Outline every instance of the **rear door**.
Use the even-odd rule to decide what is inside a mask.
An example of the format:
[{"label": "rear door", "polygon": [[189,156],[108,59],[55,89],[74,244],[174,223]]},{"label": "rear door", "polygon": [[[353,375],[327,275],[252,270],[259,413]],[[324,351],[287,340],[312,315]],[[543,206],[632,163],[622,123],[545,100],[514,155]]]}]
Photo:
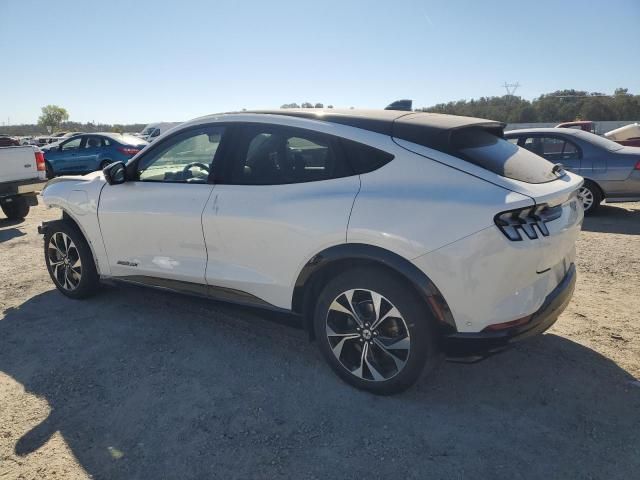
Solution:
[{"label": "rear door", "polygon": [[315,254],[327,247],[345,242],[349,215],[360,184],[359,177],[353,174],[345,159],[338,141],[333,137],[308,130],[265,124],[255,124],[234,127],[233,151],[226,158],[226,164],[203,213],[203,225],[208,255],[206,278],[209,285],[242,291],[278,307],[290,308],[293,284],[302,266]]},{"label": "rear door", "polygon": [[520,145],[530,151],[541,156],[554,164],[562,164],[566,170],[579,174],[586,168],[590,169],[592,166],[582,165],[582,152],[578,145],[563,136],[545,135],[527,135],[522,137]]},{"label": "rear door", "polygon": [[87,135],[82,145],[78,157],[78,162],[77,166],[79,171],[90,172],[98,169],[98,159],[100,155],[104,150],[105,145],[103,137],[92,135]]}]

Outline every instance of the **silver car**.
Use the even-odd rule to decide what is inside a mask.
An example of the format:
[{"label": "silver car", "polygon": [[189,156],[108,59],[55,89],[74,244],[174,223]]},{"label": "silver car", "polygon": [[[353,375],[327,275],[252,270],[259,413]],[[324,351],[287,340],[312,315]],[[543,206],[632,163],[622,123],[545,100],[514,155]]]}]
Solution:
[{"label": "silver car", "polygon": [[594,134],[577,129],[538,128],[508,131],[504,134],[506,139],[541,156],[554,163],[560,163],[567,170],[584,177],[585,181],[579,192],[586,214],[592,214],[603,200],[611,202],[628,202],[640,200],[640,148],[624,146]]}]

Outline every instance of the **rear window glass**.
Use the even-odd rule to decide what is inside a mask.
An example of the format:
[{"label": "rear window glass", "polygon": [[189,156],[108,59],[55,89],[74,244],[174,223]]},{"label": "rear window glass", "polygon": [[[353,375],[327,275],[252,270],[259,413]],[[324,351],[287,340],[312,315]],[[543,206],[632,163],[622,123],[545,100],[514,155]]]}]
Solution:
[{"label": "rear window glass", "polygon": [[147,142],[140,138],[132,135],[127,134],[123,134],[115,137],[113,138],[116,140],[120,143],[122,144],[137,145],[146,144]]},{"label": "rear window glass", "polygon": [[621,149],[625,146],[601,136],[589,132],[581,131],[577,131],[576,135],[583,140],[610,151],[616,151]]},{"label": "rear window glass", "polygon": [[558,178],[553,171],[554,164],[537,155],[506,140],[498,137],[484,130],[476,128],[471,128],[453,132],[451,139],[451,144],[455,155],[460,156],[472,163],[504,177],[529,183],[543,183],[552,181]]}]

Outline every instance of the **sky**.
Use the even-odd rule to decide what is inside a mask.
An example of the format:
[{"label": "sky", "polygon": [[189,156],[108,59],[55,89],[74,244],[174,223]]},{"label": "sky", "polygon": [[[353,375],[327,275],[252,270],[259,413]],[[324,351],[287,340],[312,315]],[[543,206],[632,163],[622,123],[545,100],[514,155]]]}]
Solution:
[{"label": "sky", "polygon": [[106,123],[143,123],[159,121],[183,121],[210,113],[246,109],[276,108],[285,103],[320,102],[338,107],[381,108],[400,97],[412,99],[416,108],[442,102],[505,94],[504,83],[521,83],[515,94],[530,99],[558,89],[571,88],[610,93],[620,86],[640,95],[640,64],[637,57],[640,40],[640,0],[437,0],[294,0],[182,0],[178,1],[0,0],[0,124],[36,123],[42,106],[53,103],[67,109],[72,121]]}]

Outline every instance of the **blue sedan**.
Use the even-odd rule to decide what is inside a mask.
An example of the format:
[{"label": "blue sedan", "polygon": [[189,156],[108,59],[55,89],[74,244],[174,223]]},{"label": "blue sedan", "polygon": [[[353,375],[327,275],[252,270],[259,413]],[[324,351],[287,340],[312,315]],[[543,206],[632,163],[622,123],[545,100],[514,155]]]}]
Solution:
[{"label": "blue sedan", "polygon": [[118,161],[127,161],[149,143],[133,135],[112,133],[93,133],[77,135],[58,143],[49,145],[43,148],[48,179],[63,174],[82,174],[102,169],[111,163]]}]

